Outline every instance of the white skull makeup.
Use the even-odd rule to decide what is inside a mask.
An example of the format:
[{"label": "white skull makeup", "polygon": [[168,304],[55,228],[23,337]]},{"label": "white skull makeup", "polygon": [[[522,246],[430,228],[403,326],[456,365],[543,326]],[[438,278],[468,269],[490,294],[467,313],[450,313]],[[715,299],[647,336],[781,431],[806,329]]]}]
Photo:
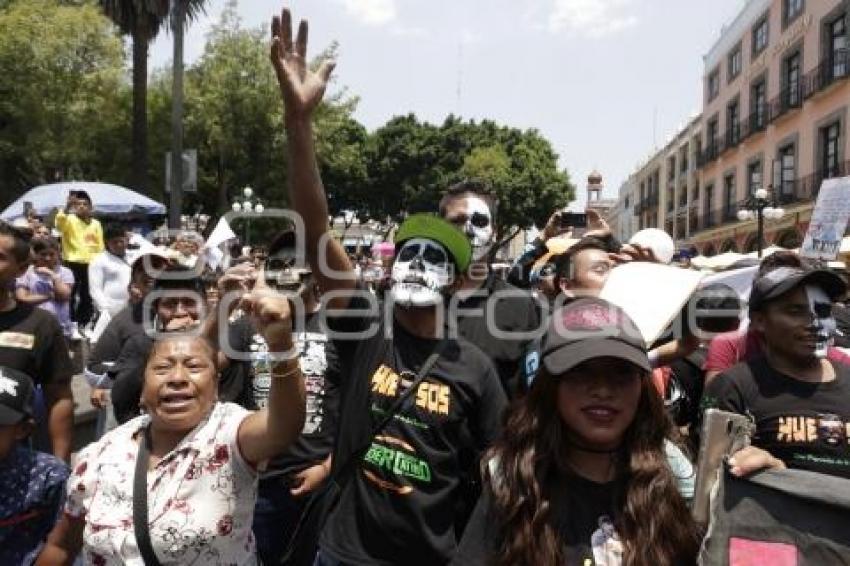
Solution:
[{"label": "white skull makeup", "polygon": [[821,287],[810,285],[806,285],[805,290],[808,298],[810,310],[812,315],[812,325],[817,335],[815,355],[820,358],[826,358],[827,354],[827,348],[831,344],[833,335],[837,329],[837,324],[832,314],[832,301]]},{"label": "white skull makeup", "polygon": [[451,266],[448,254],[444,247],[435,241],[423,238],[412,238],[403,244],[393,265],[391,275],[392,284],[390,292],[394,302],[402,306],[432,306],[442,303],[443,297],[442,291],[451,283]]},{"label": "white skull makeup", "polygon": [[494,233],[492,216],[489,208],[486,202],[478,196],[469,196],[464,199],[466,206],[466,220],[463,229],[470,240],[473,250],[473,259],[476,261],[483,259],[489,251],[492,244],[492,240]]}]

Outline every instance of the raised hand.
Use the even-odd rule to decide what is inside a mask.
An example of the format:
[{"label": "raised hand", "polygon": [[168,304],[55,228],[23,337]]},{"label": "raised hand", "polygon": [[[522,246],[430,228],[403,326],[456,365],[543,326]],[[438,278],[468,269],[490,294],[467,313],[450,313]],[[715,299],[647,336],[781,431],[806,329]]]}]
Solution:
[{"label": "raised hand", "polygon": [[283,353],[292,350],[292,317],[290,304],[286,296],[269,288],[266,283],[264,273],[260,270],[250,292],[241,298],[240,306],[254,321],[256,328],[265,338],[271,352]]},{"label": "raised hand", "polygon": [[304,19],[300,23],[294,44],[292,38],[292,20],[290,10],[284,7],[281,16],[272,18],[271,60],[276,72],[284,101],[287,120],[309,117],[321,101],[331,74],[335,66],[335,62],[327,60],[322,62],[317,71],[311,71],[308,66],[306,57],[308,38],[308,24]]}]

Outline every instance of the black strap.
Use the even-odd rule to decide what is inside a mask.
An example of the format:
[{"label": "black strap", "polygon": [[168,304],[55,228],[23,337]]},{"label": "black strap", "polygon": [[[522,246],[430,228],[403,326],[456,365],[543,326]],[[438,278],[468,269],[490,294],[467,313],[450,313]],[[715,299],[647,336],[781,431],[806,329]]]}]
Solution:
[{"label": "black strap", "polygon": [[[372,433],[369,440],[369,446],[374,437],[379,434],[402,409],[404,404],[427,376],[428,373],[432,370],[445,348],[447,339],[443,339],[420,367],[413,382],[404,391],[393,403],[385,415],[372,430]],[[367,444],[366,449],[369,449]]]},{"label": "black strap", "polygon": [[150,456],[150,428],[148,425],[139,439],[139,447],[134,475],[133,490],[133,516],[134,532],[138,548],[145,566],[161,566],[152,546],[148,522],[147,475]]}]

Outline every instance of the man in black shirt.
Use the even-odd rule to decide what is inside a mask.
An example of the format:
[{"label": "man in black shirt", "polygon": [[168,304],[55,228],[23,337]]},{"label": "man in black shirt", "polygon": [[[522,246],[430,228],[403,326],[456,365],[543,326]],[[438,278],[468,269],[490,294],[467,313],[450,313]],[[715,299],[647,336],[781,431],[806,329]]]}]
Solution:
[{"label": "man in black shirt", "polygon": [[[331,512],[320,541],[319,564],[439,565],[449,562],[457,546],[456,523],[463,479],[474,470],[480,453],[496,435],[506,399],[492,364],[478,348],[462,339],[443,338],[441,319],[445,299],[457,286],[452,274],[466,272],[473,251],[466,236],[444,220],[426,214],[407,219],[396,235],[397,256],[393,265],[388,317],[376,312],[374,296],[367,291],[358,293],[353,269],[340,243],[328,235],[328,208],[313,147],[312,114],[321,99],[333,66],[327,61],[314,72],[306,66],[306,22],[293,44],[289,11],[273,22],[273,58],[285,104],[289,159],[290,202],[303,221],[308,262],[327,299],[329,322],[343,371],[338,439],[333,457],[334,476],[341,485],[340,503]],[[439,356],[414,389],[413,382],[432,352]],[[406,393],[410,394],[403,406],[390,415],[394,402]],[[386,426],[376,432],[372,429],[389,415]]]},{"label": "man in black shirt", "polygon": [[506,394],[511,398],[525,391],[537,368],[538,340],[542,333],[537,304],[529,291],[519,289],[501,279],[491,270],[488,262],[495,235],[496,202],[480,182],[466,181],[449,187],[439,205],[440,215],[463,231],[469,239],[473,249],[473,260],[453,298],[448,324],[462,337],[476,345],[494,362]]},{"label": "man in black shirt", "polygon": [[0,365],[21,371],[29,375],[43,390],[47,411],[47,427],[53,454],[62,460],[69,461],[72,446],[73,424],[73,396],[71,386],[72,371],[67,345],[56,317],[51,313],[37,307],[21,304],[15,300],[13,292],[16,277],[22,276],[28,266],[30,255],[29,241],[20,231],[4,222],[0,222]]},{"label": "man in black shirt", "polygon": [[826,350],[836,326],[831,314],[832,302],[844,293],[846,287],[842,279],[829,271],[781,267],[762,276],[754,282],[750,300],[750,323],[764,338],[764,355],[754,360],[739,364],[719,375],[706,386],[705,405],[752,416],[757,426],[752,447],[732,456],[732,473],[743,475],[763,467],[791,467],[850,478],[850,371],[846,366],[826,360]]}]

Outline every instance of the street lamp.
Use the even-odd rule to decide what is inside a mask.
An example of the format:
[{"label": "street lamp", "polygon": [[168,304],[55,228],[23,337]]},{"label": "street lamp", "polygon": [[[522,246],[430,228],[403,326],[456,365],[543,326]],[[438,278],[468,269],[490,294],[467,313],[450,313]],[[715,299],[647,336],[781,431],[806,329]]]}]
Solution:
[{"label": "street lamp", "polygon": [[241,195],[238,195],[232,203],[231,208],[234,212],[239,213],[241,212],[249,214],[245,221],[244,240],[246,245],[250,245],[249,239],[250,233],[250,214],[262,214],[265,208],[260,199],[255,195],[254,191],[251,187],[247,186],[242,189]]},{"label": "street lamp", "polygon": [[784,217],[785,211],[780,207],[775,206],[775,200],[772,196],[772,192],[760,187],[754,191],[750,197],[741,204],[742,208],[738,209],[737,216],[738,220],[743,221],[757,219],[757,232],[758,258],[761,259],[764,246],[764,220],[778,220]]}]

